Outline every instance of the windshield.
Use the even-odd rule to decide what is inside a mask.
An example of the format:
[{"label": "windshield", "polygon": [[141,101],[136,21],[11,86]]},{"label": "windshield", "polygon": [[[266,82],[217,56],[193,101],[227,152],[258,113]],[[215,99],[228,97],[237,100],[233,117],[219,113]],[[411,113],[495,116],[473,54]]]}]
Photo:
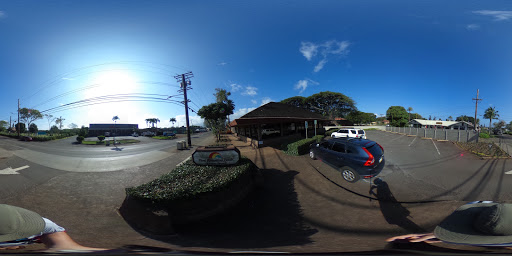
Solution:
[{"label": "windshield", "polygon": [[[25,247],[18,250],[84,251],[88,248],[134,250],[127,247],[205,252],[281,252],[300,253],[353,252],[411,248],[415,250],[482,250],[480,246],[512,244],[512,239],[497,238],[499,233],[512,233],[487,226],[474,230],[471,222],[465,222],[475,236],[463,241],[467,229],[445,230],[453,224],[448,216],[474,207],[494,213],[512,203],[512,78],[510,70],[512,63],[512,1],[379,1],[351,0],[295,1],[273,0],[251,1],[221,0],[128,1],[0,0],[0,205],[0,214],[15,214],[19,207],[32,211],[34,226],[20,226],[16,232],[6,229],[14,219],[0,216],[0,248]],[[481,200],[493,201],[475,207],[466,204]],[[60,235],[66,238],[67,246],[57,246]]]}]

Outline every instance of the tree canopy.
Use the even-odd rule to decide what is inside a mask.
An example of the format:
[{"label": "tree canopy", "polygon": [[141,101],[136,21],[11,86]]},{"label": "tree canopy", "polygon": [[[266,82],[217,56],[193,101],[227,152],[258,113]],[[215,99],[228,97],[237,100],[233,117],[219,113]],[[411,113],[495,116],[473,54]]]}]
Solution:
[{"label": "tree canopy", "polygon": [[325,91],[317,93],[305,98],[300,96],[296,96],[280,101],[283,103],[306,109],[315,113],[318,113],[324,116],[327,116],[332,119],[336,117],[346,117],[350,112],[358,110],[355,106],[355,102],[349,97],[341,93],[335,92]]},{"label": "tree canopy", "polygon": [[217,139],[219,139],[220,133],[226,126],[226,120],[229,115],[233,114],[234,106],[223,102],[216,102],[203,107],[198,111],[198,115],[204,119],[208,124],[209,127],[212,127],[217,134]]},{"label": "tree canopy", "polygon": [[355,124],[369,124],[376,121],[376,115],[373,113],[367,113],[359,111],[352,111],[354,112],[350,112],[347,116],[346,119],[354,123]]},{"label": "tree canopy", "polygon": [[27,127],[30,127],[30,124],[35,121],[44,117],[43,116],[38,110],[34,109],[23,108],[19,110],[20,118],[23,123],[26,123]]},{"label": "tree canopy", "polygon": [[393,106],[389,107],[386,113],[386,117],[390,122],[390,126],[402,127],[406,126],[408,122],[408,113],[404,107],[402,106]]}]

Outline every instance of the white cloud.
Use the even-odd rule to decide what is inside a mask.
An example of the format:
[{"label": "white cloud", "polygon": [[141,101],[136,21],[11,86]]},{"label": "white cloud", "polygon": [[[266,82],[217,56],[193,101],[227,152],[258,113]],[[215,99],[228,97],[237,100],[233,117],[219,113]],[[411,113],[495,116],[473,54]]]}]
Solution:
[{"label": "white cloud", "polygon": [[250,101],[254,104],[257,104],[257,101],[256,100],[252,100]]},{"label": "white cloud", "polygon": [[221,66],[223,66],[229,64],[225,62],[221,62],[216,65]]},{"label": "white cloud", "polygon": [[495,20],[497,21],[501,21],[508,20],[512,18],[512,11],[503,11],[485,10],[479,10],[477,11],[473,11],[473,13],[482,15],[494,17]]},{"label": "white cloud", "polygon": [[299,93],[301,93],[305,91],[310,84],[318,85],[319,83],[310,79],[303,79],[305,80],[300,80],[295,84],[294,89],[296,90],[300,90]]},{"label": "white cloud", "polygon": [[307,42],[301,42],[300,52],[301,52],[308,61],[312,59],[317,53],[318,45],[313,44],[315,43]]},{"label": "white cloud", "polygon": [[271,98],[267,97],[266,97],[264,98],[263,98],[261,102],[262,104],[260,105],[263,105],[273,101]]},{"label": "white cloud", "polygon": [[326,58],[322,59],[314,68],[314,71],[315,73],[320,71],[324,66],[327,62]]},{"label": "white cloud", "polygon": [[1,11],[0,12],[0,18],[2,18],[6,17],[6,16],[5,12]]},{"label": "white cloud", "polygon": [[65,80],[74,80],[74,78],[63,77],[60,79]]},{"label": "white cloud", "polygon": [[466,27],[466,29],[471,31],[480,29],[480,25],[476,24],[468,24]]},{"label": "white cloud", "polygon": [[349,49],[348,49],[351,44],[349,41],[344,41],[330,40],[320,44],[316,44],[311,42],[301,42],[301,46],[299,50],[309,62],[317,55],[319,55],[322,57],[321,59],[314,68],[314,72],[319,72],[324,66],[327,63],[330,56],[344,56],[349,53]]},{"label": "white cloud", "polygon": [[233,120],[237,118],[239,118],[244,115],[251,111],[252,111],[257,108],[241,108],[237,110],[234,114],[230,116],[230,119]]},{"label": "white cloud", "polygon": [[[192,125],[197,126],[204,126],[204,121],[201,117],[197,116],[193,116],[189,115],[189,125],[192,126]],[[177,121],[174,125],[177,127],[187,126],[186,125],[186,116],[184,115],[179,115],[175,117]],[[168,118],[165,123],[166,125],[167,123],[170,128],[172,125],[172,123],[170,123]]]},{"label": "white cloud", "polygon": [[258,94],[257,93],[258,88],[250,86],[247,86],[245,91],[241,93],[243,94],[242,95],[254,96]]},{"label": "white cloud", "polygon": [[232,92],[236,92],[240,90],[242,87],[242,86],[234,83],[229,86],[231,86],[231,90]]}]

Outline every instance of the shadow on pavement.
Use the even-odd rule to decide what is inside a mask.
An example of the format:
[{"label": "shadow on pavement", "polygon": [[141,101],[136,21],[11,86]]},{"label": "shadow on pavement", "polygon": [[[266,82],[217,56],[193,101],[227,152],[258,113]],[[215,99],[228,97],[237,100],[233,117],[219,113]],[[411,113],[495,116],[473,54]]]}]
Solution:
[{"label": "shadow on pavement", "polygon": [[300,207],[294,187],[294,177],[299,173],[295,171],[284,172],[274,169],[262,169],[261,173],[264,181],[241,202],[224,213],[211,218],[194,223],[172,226],[174,233],[170,235],[153,235],[141,232],[144,235],[157,240],[185,247],[234,248],[260,248],[293,245],[303,245],[313,242],[309,237],[318,231],[306,226],[303,219]]},{"label": "shadow on pavement", "polygon": [[389,224],[396,225],[410,232],[417,233],[425,232],[425,230],[406,217],[410,216],[410,212],[403,206],[399,203],[393,195],[387,183],[381,179],[377,178],[374,182],[375,185],[371,186],[370,193],[376,196],[379,203],[380,209],[384,217]]}]

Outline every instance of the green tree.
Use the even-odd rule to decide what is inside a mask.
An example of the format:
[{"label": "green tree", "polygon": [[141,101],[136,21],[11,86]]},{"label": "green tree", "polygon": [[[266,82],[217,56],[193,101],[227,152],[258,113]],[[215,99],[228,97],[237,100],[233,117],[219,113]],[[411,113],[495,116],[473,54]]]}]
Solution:
[{"label": "green tree", "polygon": [[51,134],[55,134],[59,133],[59,128],[55,125],[54,125],[49,129],[51,130],[49,130]]},{"label": "green tree", "polygon": [[198,111],[198,115],[203,118],[207,123],[208,121],[208,126],[212,128],[216,134],[217,140],[218,142],[220,139],[220,133],[226,126],[226,120],[229,115],[233,114],[234,106],[227,104],[223,102],[216,102],[203,107]]},{"label": "green tree", "polygon": [[25,124],[29,127],[32,122],[43,118],[42,114],[38,111],[39,110],[34,109],[23,108],[19,110],[20,118],[23,123],[27,123]]},{"label": "green tree", "polygon": [[8,122],[4,120],[0,120],[0,131],[4,131],[6,130],[8,126]]},{"label": "green tree", "polygon": [[306,98],[298,96],[293,97],[280,101],[283,103],[306,109],[313,112],[318,113],[324,116],[327,116],[333,120],[336,117],[344,117],[353,111],[356,111],[355,102],[349,97],[341,93],[336,92],[324,91],[310,96]]},{"label": "green tree", "polygon": [[424,118],[420,115],[421,114],[416,113],[412,113],[411,115],[413,118],[414,119],[426,119]]},{"label": "green tree", "polygon": [[[215,88],[216,92],[214,95],[216,98],[216,102],[220,103],[219,102],[227,104],[229,108],[235,109],[235,105],[233,101],[227,98],[232,94],[224,89],[219,88]],[[230,121],[229,114],[227,117],[229,123]]]},{"label": "green tree", "polygon": [[354,123],[355,124],[368,124],[377,120],[376,115],[372,113],[367,113],[359,111],[351,111],[346,117],[346,119]]},{"label": "green tree", "polygon": [[406,110],[403,106],[393,106],[389,107],[386,113],[386,116],[389,121],[391,126],[402,127],[406,126],[408,122],[408,114]]},{"label": "green tree", "polygon": [[174,123],[176,122],[176,118],[172,117],[174,118],[170,118],[170,120],[169,120],[173,125],[174,128]]},{"label": "green tree", "polygon": [[24,123],[20,123],[16,124],[16,132],[23,133],[27,132],[26,131],[26,127]]},{"label": "green tree", "polygon": [[88,136],[88,127],[82,126],[81,127],[78,133],[79,136],[86,137]]},{"label": "green tree", "polygon": [[494,108],[496,107],[490,107],[485,111],[484,115],[484,119],[485,118],[490,120],[489,129],[491,129],[492,125],[492,120],[495,119],[497,120],[499,116],[498,111]]},{"label": "green tree", "polygon": [[449,115],[448,120],[453,121],[453,117],[451,115],[450,117]]},{"label": "green tree", "polygon": [[301,96],[295,96],[283,100],[279,103],[282,103],[294,106],[299,108],[308,109],[306,102],[306,98]]},{"label": "green tree", "polygon": [[497,130],[502,130],[506,125],[505,121],[501,120],[495,123],[494,124],[494,129]]},{"label": "green tree", "polygon": [[38,128],[36,124],[35,123],[31,123],[29,127],[29,132],[32,133],[36,133],[38,132]]}]

